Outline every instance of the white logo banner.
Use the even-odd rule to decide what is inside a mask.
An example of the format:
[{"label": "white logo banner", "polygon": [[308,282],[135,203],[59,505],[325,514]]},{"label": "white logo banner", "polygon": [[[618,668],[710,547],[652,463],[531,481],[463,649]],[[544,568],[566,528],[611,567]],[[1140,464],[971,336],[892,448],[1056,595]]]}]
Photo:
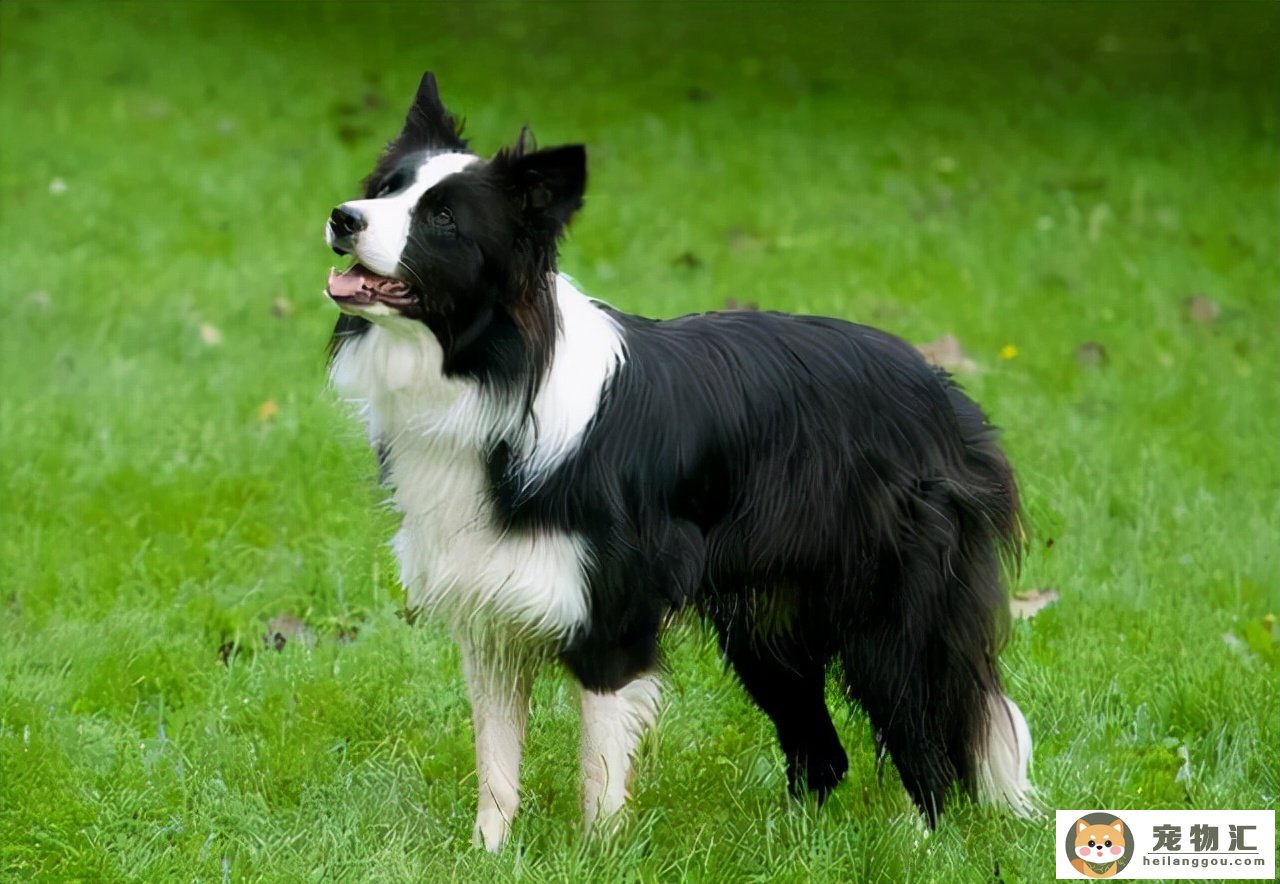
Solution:
[{"label": "white logo banner", "polygon": [[1056,815],[1057,851],[1056,878],[1079,880],[1093,878],[1189,880],[1224,879],[1272,879],[1276,877],[1275,810],[1057,810]]}]

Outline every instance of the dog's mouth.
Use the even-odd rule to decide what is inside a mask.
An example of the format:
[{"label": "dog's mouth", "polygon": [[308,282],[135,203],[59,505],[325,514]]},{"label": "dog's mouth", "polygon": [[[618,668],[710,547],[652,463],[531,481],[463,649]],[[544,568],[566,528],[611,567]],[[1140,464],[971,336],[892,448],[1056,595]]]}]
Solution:
[{"label": "dog's mouth", "polygon": [[327,294],[340,308],[356,310],[382,304],[399,312],[412,312],[420,302],[409,284],[401,280],[377,274],[357,262],[348,270],[341,272],[332,268],[328,277]]}]

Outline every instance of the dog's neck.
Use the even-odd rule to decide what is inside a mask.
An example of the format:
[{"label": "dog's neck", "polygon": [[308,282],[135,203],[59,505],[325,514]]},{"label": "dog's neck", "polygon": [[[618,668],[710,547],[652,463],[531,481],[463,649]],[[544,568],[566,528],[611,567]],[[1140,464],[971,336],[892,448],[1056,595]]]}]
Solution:
[{"label": "dog's neck", "polygon": [[547,365],[533,389],[526,387],[526,375],[499,379],[446,370],[446,353],[437,334],[422,323],[398,318],[375,323],[363,332],[338,341],[330,375],[337,391],[350,401],[367,424],[371,441],[384,448],[393,462],[405,449],[433,446],[470,450],[483,457],[504,442],[523,484],[534,484],[575,450],[596,411],[606,386],[626,357],[622,331],[607,310],[581,293],[567,277],[555,276],[549,341],[526,344],[548,348]]}]

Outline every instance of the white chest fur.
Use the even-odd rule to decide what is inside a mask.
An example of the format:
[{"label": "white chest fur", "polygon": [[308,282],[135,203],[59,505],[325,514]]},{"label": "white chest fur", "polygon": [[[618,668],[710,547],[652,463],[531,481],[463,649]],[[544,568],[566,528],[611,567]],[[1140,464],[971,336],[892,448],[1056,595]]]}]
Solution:
[{"label": "white chest fur", "polygon": [[441,350],[433,335],[422,324],[390,317],[343,344],[333,361],[332,382],[366,423],[371,441],[389,446],[389,476],[403,521],[393,543],[410,603],[438,613],[457,627],[493,620],[547,637],[565,637],[587,620],[588,604],[584,568],[590,553],[581,537],[555,530],[501,531],[486,492],[487,475],[482,455],[495,435],[512,441],[530,467],[525,478],[532,481],[572,452],[596,409],[603,388],[624,357],[620,334],[609,318],[562,278],[556,297],[561,310],[561,334],[551,368],[535,402],[530,429],[520,426],[520,414],[485,395],[476,384],[443,377]]}]

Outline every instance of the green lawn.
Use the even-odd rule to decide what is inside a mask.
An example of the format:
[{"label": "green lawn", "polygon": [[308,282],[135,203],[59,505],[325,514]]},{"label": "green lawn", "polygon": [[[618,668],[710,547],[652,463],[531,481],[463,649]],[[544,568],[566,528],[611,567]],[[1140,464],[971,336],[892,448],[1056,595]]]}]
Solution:
[{"label": "green lawn", "polygon": [[[668,637],[672,670],[663,721],[641,755],[631,822],[612,843],[578,836],[576,691],[560,673],[539,681],[526,760],[526,800],[509,849],[493,858],[469,847],[474,784],[469,716],[456,652],[439,629],[407,627],[387,541],[394,529],[362,433],[325,391],[324,345],[335,314],[320,292],[331,260],[320,235],[329,208],[351,195],[429,66],[482,151],[496,150],[529,121],[543,143],[587,142],[593,182],[561,263],[589,292],[630,310],[664,316],[719,307],[728,298],[861,320],[923,343],[953,332],[977,366],[963,381],[1004,428],[1033,522],[1020,589],[1056,587],[1060,601],[1014,626],[1003,669],[1037,739],[1034,775],[1047,808],[1277,808],[1280,791],[1280,587],[1280,84],[1271,54],[1280,39],[1276,4],[1033,6],[504,5],[371,7],[362,4],[76,5],[0,3],[0,298],[0,871],[15,879],[267,880],[409,878],[983,881],[1049,879],[1056,849],[1051,818],[1019,822],[958,800],[934,836],[924,840],[892,770],[878,784],[868,724],[858,712],[840,717],[851,776],[822,811],[789,802],[771,728],[719,666],[709,639],[690,622]],[[269,621],[288,614],[307,625],[278,652],[263,644]],[[1187,316],[1192,295],[1217,316]]]}]

